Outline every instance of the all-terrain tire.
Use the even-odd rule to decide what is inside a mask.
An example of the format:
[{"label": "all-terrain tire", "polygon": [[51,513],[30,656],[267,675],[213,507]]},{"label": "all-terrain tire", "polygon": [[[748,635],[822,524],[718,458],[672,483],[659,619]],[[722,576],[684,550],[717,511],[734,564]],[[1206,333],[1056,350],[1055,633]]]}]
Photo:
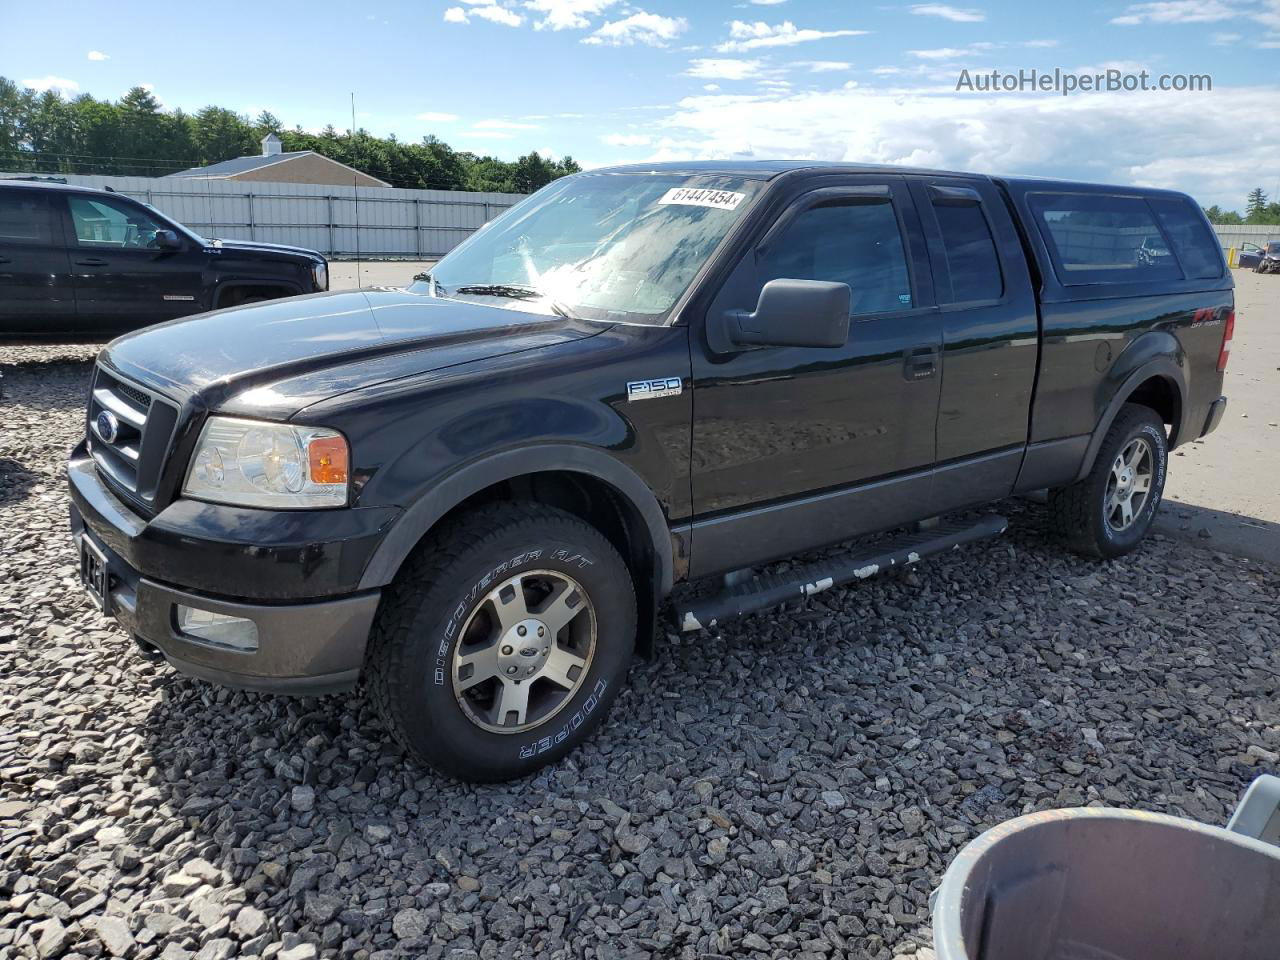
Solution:
[{"label": "all-terrain tire", "polygon": [[[624,682],[632,658],[636,631],[636,605],[633,581],[627,567],[611,543],[596,529],[568,512],[531,502],[502,502],[468,512],[428,539],[408,561],[385,593],[372,638],[367,671],[368,690],[389,731],[411,755],[444,774],[470,782],[497,782],[521,777],[558,760],[581,744],[603,720]],[[496,622],[493,594],[505,584],[529,582],[571,583],[590,601],[587,609],[571,616],[592,615],[592,653],[585,667],[576,667],[571,695],[541,679],[529,682],[543,701],[562,698],[553,715],[517,731],[484,727],[470,692],[454,690],[460,674],[455,655],[479,617]],[[500,672],[522,670],[546,654],[516,642]],[[518,720],[516,714],[503,714],[503,721]],[[530,706],[529,724],[536,719]]]},{"label": "all-terrain tire", "polygon": [[[1050,527],[1074,552],[1108,560],[1129,553],[1139,545],[1150,528],[1162,497],[1168,465],[1168,443],[1163,422],[1152,409],[1138,404],[1125,404],[1106,434],[1088,476],[1070,486],[1050,491],[1048,501]],[[1108,503],[1113,476],[1112,468],[1120,454],[1136,440],[1144,441],[1151,453],[1151,480],[1147,495],[1129,525],[1117,530],[1109,519]]]}]

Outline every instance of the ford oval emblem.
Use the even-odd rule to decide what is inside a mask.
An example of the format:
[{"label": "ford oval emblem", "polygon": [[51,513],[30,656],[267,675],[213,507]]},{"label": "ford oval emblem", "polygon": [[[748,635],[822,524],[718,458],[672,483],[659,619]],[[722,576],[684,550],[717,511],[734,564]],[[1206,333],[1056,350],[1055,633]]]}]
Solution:
[{"label": "ford oval emblem", "polygon": [[118,418],[112,413],[104,410],[99,413],[95,421],[96,432],[103,441],[109,444],[114,444],[118,438],[120,426]]}]

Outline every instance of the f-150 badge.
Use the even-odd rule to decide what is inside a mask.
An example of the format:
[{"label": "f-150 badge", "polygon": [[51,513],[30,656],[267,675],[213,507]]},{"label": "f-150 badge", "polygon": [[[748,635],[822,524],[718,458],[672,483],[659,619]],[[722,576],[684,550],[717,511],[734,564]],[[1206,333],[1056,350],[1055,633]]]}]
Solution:
[{"label": "f-150 badge", "polygon": [[682,380],[678,377],[670,377],[649,380],[633,381],[627,383],[627,394],[629,402],[678,395],[682,393]]}]

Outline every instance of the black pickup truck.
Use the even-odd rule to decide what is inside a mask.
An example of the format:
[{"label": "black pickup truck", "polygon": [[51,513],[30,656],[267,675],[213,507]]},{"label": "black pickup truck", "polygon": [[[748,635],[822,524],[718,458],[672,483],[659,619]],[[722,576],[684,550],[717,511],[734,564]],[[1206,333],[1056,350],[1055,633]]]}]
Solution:
[{"label": "black pickup truck", "polygon": [[[247,688],[304,694],[349,689],[362,677],[392,732],[416,758],[471,781],[517,777],[565,755],[597,726],[621,687],[634,651],[647,651],[674,583],[724,577],[670,612],[685,631],[862,578],[1004,530],[1001,516],[958,522],[947,515],[1024,492],[1047,490],[1051,521],[1071,548],[1107,560],[1137,547],[1161,499],[1170,448],[1213,431],[1225,411],[1221,388],[1234,322],[1233,282],[1200,207],[1178,192],[890,168],[804,163],[694,163],[606,169],[556,181],[482,229],[407,289],[331,293],[226,310],[123,337],[102,350],[92,381],[85,440],[70,456],[72,523],[88,593],[133,635],[142,651],[199,678]],[[780,576],[751,574],[772,559],[864,537],[864,542]]]},{"label": "black pickup truck", "polygon": [[0,339],[99,342],[140,327],[213,309],[328,289],[328,264],[316,251],[276,244],[203,238],[151,207],[117,192],[38,179],[0,179]]}]

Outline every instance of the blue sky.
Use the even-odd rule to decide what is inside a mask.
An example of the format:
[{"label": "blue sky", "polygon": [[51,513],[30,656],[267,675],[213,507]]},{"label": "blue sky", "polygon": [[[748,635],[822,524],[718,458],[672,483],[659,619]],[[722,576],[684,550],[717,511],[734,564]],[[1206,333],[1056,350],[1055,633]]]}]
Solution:
[{"label": "blue sky", "polygon": [[[251,114],[267,108],[293,127],[350,126],[349,94],[355,93],[359,126],[410,141],[431,132],[457,147],[510,158],[532,149],[573,156],[585,165],[695,157],[793,157],[900,163],[1172,186],[1192,191],[1202,202],[1242,207],[1244,193],[1259,182],[1270,193],[1280,188],[1280,128],[1274,118],[1280,86],[1280,0],[1037,3],[1001,2],[890,4],[797,0],[679,3],[662,0],[472,0],[298,4],[225,2],[164,10],[152,4],[70,2],[59,3],[56,21],[34,4],[9,8],[0,42],[0,73],[27,84],[116,98],[132,85],[147,84],[166,106],[193,110],[211,102]],[[1105,69],[1212,76],[1213,92],[980,93],[955,91],[959,73],[1056,68],[1085,74]]]}]

